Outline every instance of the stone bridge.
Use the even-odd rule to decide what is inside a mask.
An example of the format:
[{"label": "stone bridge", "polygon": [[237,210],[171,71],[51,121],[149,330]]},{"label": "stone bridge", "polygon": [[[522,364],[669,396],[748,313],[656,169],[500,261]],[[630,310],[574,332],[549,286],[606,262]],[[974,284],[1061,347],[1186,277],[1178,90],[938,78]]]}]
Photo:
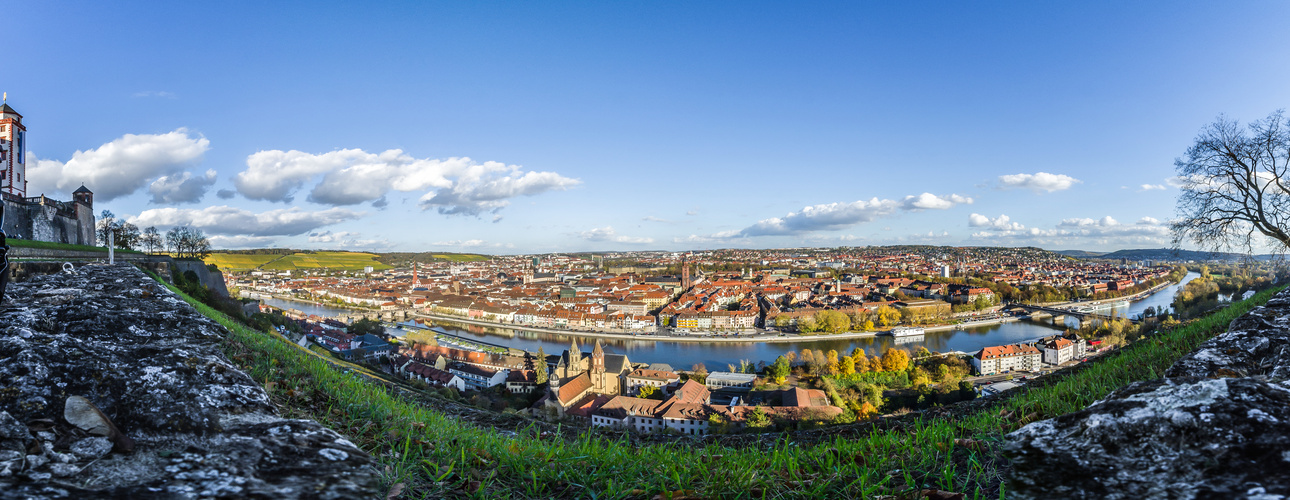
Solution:
[{"label": "stone bridge", "polygon": [[1045,317],[1051,317],[1054,323],[1058,323],[1063,322],[1066,317],[1073,317],[1080,321],[1081,325],[1086,321],[1090,320],[1101,321],[1122,320],[1126,319],[1134,323],[1140,322],[1140,320],[1124,317],[1114,317],[1110,315],[1099,313],[1078,311],[1059,307],[1032,305],[1026,304],[1013,304],[1010,308],[1014,310],[1024,310],[1030,314],[1032,318],[1037,319]]}]

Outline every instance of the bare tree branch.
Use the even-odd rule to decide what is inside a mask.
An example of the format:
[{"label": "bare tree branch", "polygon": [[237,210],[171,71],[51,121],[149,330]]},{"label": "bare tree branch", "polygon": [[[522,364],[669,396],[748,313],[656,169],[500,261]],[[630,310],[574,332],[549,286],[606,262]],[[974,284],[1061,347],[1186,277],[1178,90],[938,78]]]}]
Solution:
[{"label": "bare tree branch", "polygon": [[1177,202],[1178,219],[1171,224],[1175,247],[1188,240],[1204,249],[1218,251],[1240,246],[1252,253],[1261,242],[1256,235],[1260,235],[1280,243],[1280,251],[1290,250],[1290,194],[1285,177],[1290,166],[1290,122],[1280,110],[1243,128],[1237,122],[1222,117],[1203,128],[1184,158],[1174,161],[1182,183],[1181,192]]}]

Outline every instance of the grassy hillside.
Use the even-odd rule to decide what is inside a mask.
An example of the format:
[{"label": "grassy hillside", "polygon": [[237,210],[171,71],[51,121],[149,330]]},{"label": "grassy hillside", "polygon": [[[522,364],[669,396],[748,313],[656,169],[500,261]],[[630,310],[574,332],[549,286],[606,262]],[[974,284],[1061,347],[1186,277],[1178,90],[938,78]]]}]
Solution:
[{"label": "grassy hillside", "polygon": [[204,261],[226,270],[241,271],[256,269],[271,270],[275,271],[325,268],[333,270],[360,271],[370,265],[376,270],[384,270],[392,267],[377,260],[378,254],[355,252],[313,252],[309,253],[296,253],[288,255],[214,253]]},{"label": "grassy hillside", "polygon": [[386,264],[401,266],[405,266],[414,261],[422,263],[426,263],[439,261],[458,262],[466,262],[485,261],[490,259],[488,255],[463,253],[445,253],[423,252],[418,253],[406,252],[392,252],[379,254],[379,260]]},{"label": "grassy hillside", "polygon": [[281,255],[255,254],[242,254],[214,253],[203,260],[209,264],[214,264],[223,270],[244,271],[258,268],[266,263],[282,257]]},{"label": "grassy hillside", "polygon": [[1174,361],[1225,327],[1233,318],[1268,300],[1273,291],[1264,291],[1252,299],[1130,345],[1098,361],[1056,374],[992,399],[939,411],[806,432],[724,437],[708,441],[641,442],[613,433],[589,433],[575,439],[540,431],[541,426],[517,424],[503,432],[478,426],[423,405],[417,395],[366,382],[352,374],[339,372],[276,334],[254,331],[188,298],[199,310],[228,327],[231,333],[223,348],[230,358],[267,387],[287,415],[315,419],[347,435],[380,461],[389,487],[411,498],[469,497],[474,498],[870,498],[880,495],[910,496],[924,487],[964,493],[970,498],[1003,498],[1007,467],[1000,453],[1004,434],[1029,422],[1077,410],[1132,381],[1156,378]]}]

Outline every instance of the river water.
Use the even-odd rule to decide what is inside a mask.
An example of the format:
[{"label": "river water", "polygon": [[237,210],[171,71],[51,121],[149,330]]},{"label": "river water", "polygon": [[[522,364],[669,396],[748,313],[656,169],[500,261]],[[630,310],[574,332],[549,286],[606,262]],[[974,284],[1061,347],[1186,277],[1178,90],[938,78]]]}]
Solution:
[{"label": "river water", "polygon": [[[688,369],[698,363],[704,363],[710,370],[725,369],[727,364],[738,364],[740,360],[771,362],[784,352],[806,349],[828,350],[835,349],[840,353],[849,353],[856,348],[863,348],[871,355],[880,353],[893,344],[893,337],[882,336],[869,338],[788,343],[702,343],[692,342],[601,340],[607,352],[625,354],[634,362],[667,363],[678,369]],[[911,350],[921,346],[935,352],[961,351],[974,352],[984,347],[1030,341],[1060,333],[1063,328],[1036,321],[1023,320],[1014,322],[974,327],[961,330],[930,332],[924,336],[897,345]],[[425,324],[442,327],[450,333],[466,338],[535,352],[540,346],[548,354],[559,354],[576,339],[584,351],[589,349],[595,338],[535,332],[518,329],[484,327],[435,321]],[[1118,315],[1139,316],[1147,307],[1168,308],[1181,284],[1168,287],[1141,301],[1114,308]],[[335,316],[349,311],[330,307],[277,299],[265,299],[265,304],[322,316]],[[1183,280],[1184,284],[1200,275],[1190,272]],[[398,336],[404,332],[390,331]]]}]

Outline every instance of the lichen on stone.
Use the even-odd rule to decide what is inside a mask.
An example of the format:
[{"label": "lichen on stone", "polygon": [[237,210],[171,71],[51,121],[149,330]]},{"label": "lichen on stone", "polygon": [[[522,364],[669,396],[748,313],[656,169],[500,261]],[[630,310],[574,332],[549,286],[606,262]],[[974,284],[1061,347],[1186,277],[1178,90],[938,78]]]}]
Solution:
[{"label": "lichen on stone", "polygon": [[[82,266],[75,273],[34,276],[30,281],[10,284],[7,306],[0,316],[0,379],[7,383],[0,395],[0,493],[21,498],[368,498],[376,495],[378,476],[368,455],[338,434],[311,421],[281,419],[263,389],[224,357],[218,346],[228,332],[130,266]],[[133,451],[114,450],[109,437],[95,436],[63,418],[67,399],[80,397],[97,409],[134,443]]]},{"label": "lichen on stone", "polygon": [[1290,493],[1290,417],[1290,388],[1284,379],[1290,368],[1290,290],[1232,322],[1229,332],[1204,342],[1194,353],[1184,356],[1167,371],[1165,379],[1130,384],[1081,411],[1030,424],[1008,435],[1007,452],[1014,466],[1008,496],[1023,499],[1073,498],[1120,499],[1161,498],[1286,498]]}]

